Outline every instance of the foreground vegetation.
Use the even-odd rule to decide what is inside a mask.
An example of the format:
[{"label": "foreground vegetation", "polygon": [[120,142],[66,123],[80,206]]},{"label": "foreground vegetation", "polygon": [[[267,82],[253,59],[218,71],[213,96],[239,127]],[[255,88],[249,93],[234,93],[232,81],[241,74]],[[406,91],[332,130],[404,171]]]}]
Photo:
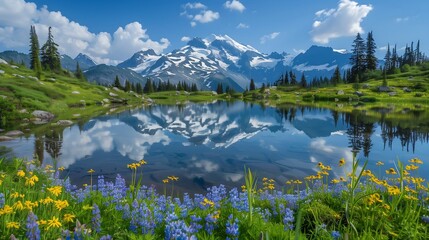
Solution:
[{"label": "foreground vegetation", "polygon": [[170,175],[164,179],[164,193],[157,193],[155,189],[146,186],[139,180],[144,171],[145,160],[128,165],[133,177],[128,186],[119,174],[114,182],[109,182],[92,170],[87,170],[92,180],[82,188],[71,185],[68,179],[62,180],[57,177],[62,169],[55,169],[51,166],[38,166],[36,161],[27,162],[16,158],[12,161],[2,160],[0,167],[0,233],[2,239],[71,239],[263,239],[425,239],[429,232],[428,183],[418,175],[419,165],[424,162],[416,158],[408,161],[406,165],[399,161],[396,166],[384,166],[383,162],[376,163],[386,174],[383,179],[377,177],[370,171],[365,169],[366,163],[360,163],[363,169],[358,171],[359,161],[353,160],[351,171],[344,169],[346,163],[343,158],[338,162],[338,166],[326,166],[319,162],[317,173],[304,179],[291,179],[285,183],[277,183],[265,177],[261,179],[256,178],[250,170],[246,170],[245,183],[240,191],[236,189],[227,190],[222,185],[209,188],[207,193],[175,197],[174,182],[181,180]]}]

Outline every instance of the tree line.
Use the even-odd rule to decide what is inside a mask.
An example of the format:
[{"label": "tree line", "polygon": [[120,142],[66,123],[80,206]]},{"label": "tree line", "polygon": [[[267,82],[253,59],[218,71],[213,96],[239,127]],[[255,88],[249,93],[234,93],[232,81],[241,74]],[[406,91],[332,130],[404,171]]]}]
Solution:
[{"label": "tree line", "polygon": [[157,83],[148,78],[144,86],[139,82],[133,83],[126,79],[123,86],[121,83],[118,76],[116,76],[114,81],[113,86],[126,92],[132,91],[138,93],[138,94],[159,92],[168,91],[180,91],[195,92],[199,91],[196,83],[189,84],[184,81],[177,84],[171,83],[169,79],[167,82],[162,82],[160,79]]}]

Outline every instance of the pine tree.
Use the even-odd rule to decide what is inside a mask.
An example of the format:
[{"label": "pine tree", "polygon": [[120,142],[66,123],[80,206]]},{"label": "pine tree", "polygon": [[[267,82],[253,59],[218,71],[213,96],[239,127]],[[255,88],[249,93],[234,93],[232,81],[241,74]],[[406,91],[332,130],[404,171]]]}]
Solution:
[{"label": "pine tree", "polygon": [[251,79],[249,89],[251,91],[256,89],[256,87],[253,79]]},{"label": "pine tree", "polygon": [[335,86],[341,82],[341,77],[339,67],[337,66],[332,77],[332,81],[331,81],[334,86]]},{"label": "pine tree", "polygon": [[124,91],[126,92],[130,92],[131,90],[131,85],[129,81],[127,80],[125,80],[125,86]]},{"label": "pine tree", "polygon": [[41,64],[39,56],[39,48],[40,50],[39,44],[38,37],[34,26],[31,26],[30,33],[30,68],[34,70],[35,71],[38,78],[40,79],[41,74],[42,70]]},{"label": "pine tree", "polygon": [[216,94],[223,94],[223,88],[222,83],[218,83],[216,92],[218,93]]},{"label": "pine tree", "polygon": [[296,75],[291,71],[289,72],[290,80],[290,84],[293,85],[297,85]]},{"label": "pine tree", "polygon": [[136,85],[136,91],[138,94],[142,94],[143,93],[143,89],[142,86],[140,82],[139,81]]},{"label": "pine tree", "polygon": [[42,61],[41,64],[44,69],[49,70],[56,72],[60,72],[61,70],[60,55],[58,51],[58,44],[54,43],[53,36],[51,32],[51,27],[49,27],[48,38],[46,42],[43,46],[41,50]]},{"label": "pine tree", "polygon": [[396,47],[396,43],[393,49],[390,61],[390,67],[389,69],[385,69],[387,70],[391,73],[394,73],[397,67],[399,59],[398,58]]},{"label": "pine tree", "polygon": [[119,89],[122,89],[122,86],[119,79],[118,75],[117,74],[115,78],[114,85],[113,86]]},{"label": "pine tree", "polygon": [[146,93],[153,93],[154,91],[154,87],[152,83],[152,80],[149,78],[148,78],[143,90],[145,94]]},{"label": "pine tree", "polygon": [[373,33],[371,32],[373,31],[369,32],[367,36],[366,51],[366,69],[371,70],[376,70],[377,66],[377,59],[375,55],[376,49],[376,44],[373,38]]},{"label": "pine tree", "polygon": [[350,59],[350,62],[352,66],[352,72],[353,76],[357,75],[361,75],[365,70],[365,58],[366,60],[365,51],[365,43],[361,36],[360,37],[360,33],[358,33],[353,43],[352,47],[353,47],[352,51],[352,55]]},{"label": "pine tree", "polygon": [[76,78],[77,78],[81,80],[85,80],[85,77],[80,67],[79,62],[78,63],[77,61],[75,74]]},{"label": "pine tree", "polygon": [[306,88],[307,86],[307,82],[303,71],[300,82],[300,86],[303,88]]},{"label": "pine tree", "polygon": [[387,49],[387,50],[386,54],[384,58],[385,62],[385,69],[391,69],[391,57],[390,44],[388,44]]}]

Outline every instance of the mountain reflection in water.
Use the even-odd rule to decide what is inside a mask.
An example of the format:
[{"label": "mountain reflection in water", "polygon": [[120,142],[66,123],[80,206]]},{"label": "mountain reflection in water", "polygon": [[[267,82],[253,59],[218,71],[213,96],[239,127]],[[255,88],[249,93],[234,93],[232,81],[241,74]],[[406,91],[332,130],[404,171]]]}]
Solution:
[{"label": "mountain reflection in water", "polygon": [[[156,186],[162,189],[162,179],[172,175],[180,177],[179,182],[175,183],[175,188],[182,192],[200,192],[212,185],[224,184],[229,187],[238,187],[244,183],[243,166],[251,168],[260,177],[274,178],[278,184],[283,185],[288,179],[300,179],[315,172],[316,162],[322,162],[333,167],[333,176],[341,176],[351,169],[351,163],[354,152],[360,159],[369,159],[369,168],[376,169],[376,161],[385,161],[385,167],[394,167],[393,162],[398,159],[405,161],[413,157],[423,158],[428,155],[428,116],[426,112],[413,111],[401,112],[397,117],[388,111],[354,111],[348,114],[326,109],[294,106],[284,106],[279,108],[265,107],[242,102],[217,102],[208,104],[194,104],[171,106],[157,105],[106,116],[97,117],[85,123],[72,126],[63,130],[51,130],[42,134],[35,134],[28,139],[21,139],[0,144],[13,149],[14,155],[30,158],[34,154],[46,164],[53,164],[57,167],[65,166],[64,177],[69,176],[73,184],[80,185],[89,181],[88,169],[95,169],[95,175],[104,175],[106,179],[113,180],[118,173],[129,180],[131,171],[126,168],[127,164],[144,159],[149,163],[142,168],[143,184]],[[338,160],[343,157],[347,160],[346,169],[336,168]],[[429,169],[424,165],[423,173]]]}]

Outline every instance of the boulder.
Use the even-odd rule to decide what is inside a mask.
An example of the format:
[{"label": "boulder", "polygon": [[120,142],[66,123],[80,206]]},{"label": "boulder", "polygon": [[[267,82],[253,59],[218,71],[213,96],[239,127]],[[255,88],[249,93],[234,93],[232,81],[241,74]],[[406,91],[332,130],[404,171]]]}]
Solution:
[{"label": "boulder", "polygon": [[190,95],[190,93],[186,91],[184,91],[184,94],[188,96]]},{"label": "boulder", "polygon": [[102,100],[102,102],[107,103],[111,102],[108,100],[110,99],[105,98]]},{"label": "boulder", "polygon": [[40,110],[36,110],[32,112],[32,116],[34,116],[36,118],[41,120],[42,121],[50,121],[55,117],[52,113],[45,111]]},{"label": "boulder", "polygon": [[62,126],[69,126],[73,124],[74,123],[70,120],[60,120],[55,124]]},{"label": "boulder", "polygon": [[3,141],[8,141],[13,140],[13,138],[6,136],[0,136],[0,142]]},{"label": "boulder", "polygon": [[179,91],[178,91],[177,90],[175,94],[176,96],[181,94],[180,93]]},{"label": "boulder", "polygon": [[109,96],[113,97],[117,97],[118,95],[114,93],[110,92],[109,91]]},{"label": "boulder", "polygon": [[356,91],[353,93],[359,97],[362,97],[364,94],[363,93],[359,91]]},{"label": "boulder", "polygon": [[24,134],[22,131],[16,130],[12,130],[14,131],[10,131],[5,134],[5,136],[11,137],[20,136]]},{"label": "boulder", "polygon": [[212,95],[218,95],[216,91],[212,91]]},{"label": "boulder", "polygon": [[122,91],[116,87],[111,88],[116,91]]},{"label": "boulder", "polygon": [[0,58],[0,64],[10,65],[7,63],[7,61],[5,61],[5,60]]},{"label": "boulder", "polygon": [[7,96],[1,95],[0,94],[0,98],[5,99],[7,98]]},{"label": "boulder", "polygon": [[20,68],[18,66],[14,65],[10,65],[10,67],[15,69]]},{"label": "boulder", "polygon": [[365,83],[362,85],[363,90],[364,89],[368,89],[370,87],[369,84]]},{"label": "boulder", "polygon": [[72,94],[80,94],[80,92],[78,91],[73,91]]},{"label": "boulder", "polygon": [[406,87],[405,86],[402,90],[405,92],[409,93],[410,91],[411,93],[411,89],[410,89]]},{"label": "boulder", "polygon": [[0,70],[0,74],[4,74],[5,72],[6,71]]},{"label": "boulder", "polygon": [[343,90],[339,90],[337,93],[337,95],[344,95],[344,91]]},{"label": "boulder", "polygon": [[389,92],[391,89],[389,87],[385,86],[379,86],[378,89],[379,92]]},{"label": "boulder", "polygon": [[44,80],[47,80],[45,81],[56,82],[56,79],[54,78],[48,78]]},{"label": "boulder", "polygon": [[32,79],[37,81],[40,80],[36,77],[32,76],[28,76],[29,79]]}]

